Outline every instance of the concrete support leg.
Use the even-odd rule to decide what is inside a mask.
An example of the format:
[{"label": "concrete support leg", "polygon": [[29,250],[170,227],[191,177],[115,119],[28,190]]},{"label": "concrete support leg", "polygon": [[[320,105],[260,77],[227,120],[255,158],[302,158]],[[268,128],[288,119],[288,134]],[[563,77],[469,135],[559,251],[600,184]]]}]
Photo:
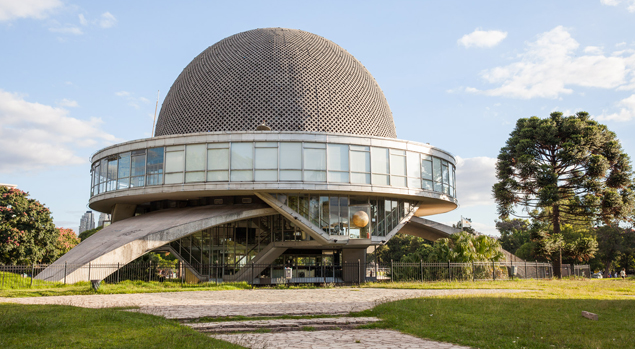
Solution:
[{"label": "concrete support leg", "polygon": [[112,208],[111,219],[111,224],[125,219],[133,217],[135,214],[136,209],[136,205],[126,204],[117,204]]}]

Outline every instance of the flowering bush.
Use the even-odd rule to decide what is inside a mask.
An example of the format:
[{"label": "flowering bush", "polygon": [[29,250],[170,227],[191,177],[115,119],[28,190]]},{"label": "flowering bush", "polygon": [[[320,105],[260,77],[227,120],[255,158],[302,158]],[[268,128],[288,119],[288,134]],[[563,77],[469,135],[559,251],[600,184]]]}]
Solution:
[{"label": "flowering bush", "polygon": [[80,243],[80,240],[73,230],[64,228],[57,228],[59,234],[56,245],[57,255],[58,258],[69,251],[74,247]]},{"label": "flowering bush", "polygon": [[0,264],[13,264],[48,263],[58,257],[56,246],[60,233],[54,226],[50,210],[36,200],[28,198],[28,193],[16,188],[10,188],[0,185]]}]

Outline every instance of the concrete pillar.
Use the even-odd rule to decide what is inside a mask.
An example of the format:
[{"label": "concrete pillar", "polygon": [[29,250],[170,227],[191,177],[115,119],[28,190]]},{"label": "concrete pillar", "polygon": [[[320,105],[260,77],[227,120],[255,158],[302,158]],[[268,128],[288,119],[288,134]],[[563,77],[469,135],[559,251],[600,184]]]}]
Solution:
[{"label": "concrete pillar", "polygon": [[136,205],[126,204],[116,204],[113,208],[111,212],[111,224],[124,219],[134,217],[136,209]]}]

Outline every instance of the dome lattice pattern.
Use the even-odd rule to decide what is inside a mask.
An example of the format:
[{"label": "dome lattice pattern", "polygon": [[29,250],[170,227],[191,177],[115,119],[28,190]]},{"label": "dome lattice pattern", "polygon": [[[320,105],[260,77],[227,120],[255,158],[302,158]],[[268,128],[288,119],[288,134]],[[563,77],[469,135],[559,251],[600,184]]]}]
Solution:
[{"label": "dome lattice pattern", "polygon": [[332,132],[397,138],[391,111],[383,93],[372,76],[359,61],[335,43],[314,34],[294,29],[267,28],[251,30],[228,37],[209,47],[195,58],[183,71],[175,81],[164,101],[157,122],[155,136],[201,132],[230,131],[252,131],[264,121],[275,131]]}]

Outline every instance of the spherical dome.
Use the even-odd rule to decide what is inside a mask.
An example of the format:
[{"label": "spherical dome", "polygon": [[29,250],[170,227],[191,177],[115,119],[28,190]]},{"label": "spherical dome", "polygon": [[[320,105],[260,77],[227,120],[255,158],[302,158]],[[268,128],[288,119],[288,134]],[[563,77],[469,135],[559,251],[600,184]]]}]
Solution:
[{"label": "spherical dome", "polygon": [[253,131],[263,122],[274,131],[332,132],[396,138],[396,132],[390,108],[382,91],[372,76],[359,61],[341,47],[322,37],[301,30],[277,28],[265,28],[252,30],[233,35],[216,43],[201,53],[186,67],[173,84],[164,101],[157,122],[155,136],[204,132],[229,131]]}]

